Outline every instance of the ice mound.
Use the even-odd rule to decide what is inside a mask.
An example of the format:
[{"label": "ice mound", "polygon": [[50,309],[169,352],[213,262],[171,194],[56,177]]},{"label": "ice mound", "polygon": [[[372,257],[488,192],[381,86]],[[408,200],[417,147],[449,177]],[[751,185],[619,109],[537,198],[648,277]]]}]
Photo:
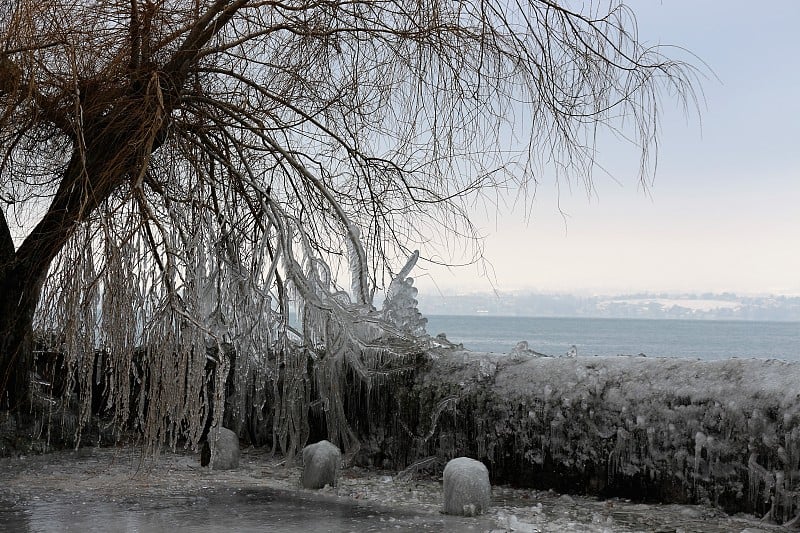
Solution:
[{"label": "ice mound", "polygon": [[470,455],[483,461],[489,468],[494,482],[601,495],[619,495],[650,501],[712,503],[730,511],[750,511],[784,523],[797,515],[800,497],[800,365],[776,360],[743,360],[705,361],[659,358],[601,357],[530,357],[518,350],[514,357],[458,351],[436,357],[430,371],[419,375],[410,397],[419,405],[401,411],[399,423],[409,430],[411,443],[399,438],[394,445],[408,449],[406,457]]}]

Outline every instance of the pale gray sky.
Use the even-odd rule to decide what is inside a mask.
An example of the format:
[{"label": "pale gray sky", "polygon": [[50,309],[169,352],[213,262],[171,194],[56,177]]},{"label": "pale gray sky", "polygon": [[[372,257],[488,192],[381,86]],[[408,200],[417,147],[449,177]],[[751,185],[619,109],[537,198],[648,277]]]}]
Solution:
[{"label": "pale gray sky", "polygon": [[[702,0],[638,1],[629,3],[639,17],[640,37],[648,42],[675,44],[689,49],[707,63],[720,80],[708,79],[703,86],[707,103],[700,120],[686,117],[678,107],[666,104],[663,112],[658,169],[653,186],[646,194],[637,183],[638,158],[636,152],[611,152],[599,155],[619,183],[598,173],[596,179],[597,196],[590,198],[580,188],[556,194],[551,180],[540,185],[528,224],[521,209],[496,217],[475,216],[486,236],[486,257],[493,263],[495,287],[501,290],[528,289],[555,291],[624,292],[635,291],[716,292],[800,294],[800,98],[800,46],[796,37],[800,14],[800,0],[760,2]],[[449,270],[440,269],[416,270],[416,285],[426,292],[437,286],[444,291],[490,290],[493,285],[475,266]],[[558,212],[559,205],[568,215],[566,222]]]}]

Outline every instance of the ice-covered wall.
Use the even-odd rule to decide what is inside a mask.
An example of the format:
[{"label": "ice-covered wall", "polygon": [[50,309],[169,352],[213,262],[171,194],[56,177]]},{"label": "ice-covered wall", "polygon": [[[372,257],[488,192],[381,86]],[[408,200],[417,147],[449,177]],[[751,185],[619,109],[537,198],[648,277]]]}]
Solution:
[{"label": "ice-covered wall", "polygon": [[436,353],[429,369],[418,374],[414,387],[393,402],[398,411],[385,441],[377,444],[399,467],[423,456],[438,455],[444,460],[461,455],[482,459],[489,465],[493,480],[528,486],[668,502],[710,502],[728,510],[768,514],[781,523],[794,518],[800,502],[800,365],[778,361],[748,360],[705,361],[638,357],[539,358],[522,355],[503,356],[457,351]]}]

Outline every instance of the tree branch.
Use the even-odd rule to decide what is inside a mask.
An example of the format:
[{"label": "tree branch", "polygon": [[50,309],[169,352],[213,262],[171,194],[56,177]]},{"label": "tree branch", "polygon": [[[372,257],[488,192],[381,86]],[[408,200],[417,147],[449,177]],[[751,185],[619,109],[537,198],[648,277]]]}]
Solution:
[{"label": "tree branch", "polygon": [[218,0],[195,24],[193,28],[180,47],[165,65],[164,70],[173,80],[174,89],[180,88],[187,75],[190,66],[198,56],[201,50],[230,20],[249,0],[237,0],[232,3],[228,0]]},{"label": "tree branch", "polygon": [[7,53],[0,54],[0,96],[10,94],[16,90],[20,84],[21,73],[19,67],[9,58]]}]

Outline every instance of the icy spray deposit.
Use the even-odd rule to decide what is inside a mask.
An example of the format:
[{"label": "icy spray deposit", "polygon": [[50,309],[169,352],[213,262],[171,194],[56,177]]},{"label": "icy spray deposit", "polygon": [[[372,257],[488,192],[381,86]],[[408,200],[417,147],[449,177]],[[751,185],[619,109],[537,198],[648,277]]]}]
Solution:
[{"label": "icy spray deposit", "polygon": [[444,350],[434,357],[430,370],[418,376],[412,392],[402,400],[400,422],[409,438],[383,442],[401,463],[434,454],[444,459],[465,454],[479,459],[487,465],[494,481],[539,488],[677,503],[710,503],[734,512],[747,510],[783,523],[797,515],[800,453],[800,397],[795,386],[800,380],[800,365],[776,361],[751,360],[703,361],[630,357],[588,357],[566,358],[512,357]]}]

